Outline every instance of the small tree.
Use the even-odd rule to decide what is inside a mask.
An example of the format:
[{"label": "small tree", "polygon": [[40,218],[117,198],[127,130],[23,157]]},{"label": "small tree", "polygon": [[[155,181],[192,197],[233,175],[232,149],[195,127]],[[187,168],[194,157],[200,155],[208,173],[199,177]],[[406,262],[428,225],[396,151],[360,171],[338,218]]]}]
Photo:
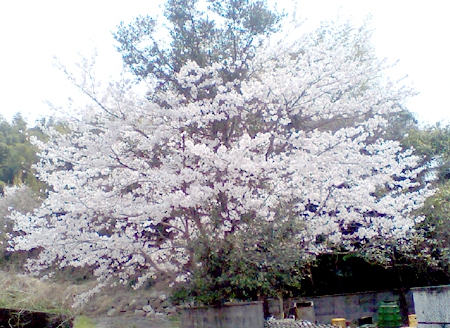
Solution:
[{"label": "small tree", "polygon": [[[31,215],[13,214],[17,230],[22,233],[13,240],[14,249],[43,248],[40,258],[29,261],[29,268],[35,272],[55,262],[62,266],[94,266],[100,286],[119,280],[124,283],[137,275],[136,289],[149,277],[169,272],[176,282],[191,282],[195,288],[186,289],[189,295],[204,302],[213,303],[232,297],[249,298],[297,286],[304,266],[318,255],[343,248],[350,251],[362,249],[383,250],[383,240],[405,240],[420,218],[412,214],[430,193],[426,187],[419,188],[416,179],[421,170],[417,165],[418,159],[396,142],[373,137],[387,124],[381,116],[397,112],[409,94],[409,90],[397,88],[381,76],[384,64],[376,60],[368,41],[370,34],[365,28],[354,32],[347,26],[330,25],[290,43],[284,42],[271,46],[267,40],[256,47],[253,55],[245,58],[215,58],[203,65],[188,59],[170,73],[171,82],[149,90],[146,96],[134,93],[130,84],[124,81],[109,85],[102,94],[85,79],[73,81],[95,101],[67,119],[69,132],[61,133],[50,127],[46,131],[49,138],[47,143],[36,141],[41,150],[41,161],[36,167],[40,178],[51,187],[47,200]],[[198,289],[197,277],[206,282],[206,289]],[[244,67],[245,74],[233,75]]]}]

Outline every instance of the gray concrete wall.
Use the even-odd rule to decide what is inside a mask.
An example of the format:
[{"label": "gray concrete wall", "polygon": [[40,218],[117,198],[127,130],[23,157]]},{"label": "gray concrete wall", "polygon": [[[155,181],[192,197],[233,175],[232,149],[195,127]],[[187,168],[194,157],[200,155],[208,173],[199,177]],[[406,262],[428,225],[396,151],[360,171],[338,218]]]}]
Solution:
[{"label": "gray concrete wall", "polygon": [[[378,310],[381,302],[391,300],[399,302],[399,295],[391,291],[386,291],[384,292],[369,292],[350,294],[346,294],[307,298],[312,301],[313,301],[315,306],[316,320],[322,323],[331,323],[331,318],[346,318],[349,322],[357,323],[358,318],[369,316],[372,317],[375,323],[378,319]],[[411,292],[407,292],[406,298],[408,305],[409,313],[414,313],[414,304]]]},{"label": "gray concrete wall", "polygon": [[[307,297],[300,299],[293,299],[285,302],[289,306],[294,302],[300,303],[307,301],[312,301],[314,305],[315,318],[317,323],[329,324],[333,318],[343,318],[353,323],[358,323],[359,318],[370,316],[375,323],[378,318],[378,310],[381,302],[386,301],[393,300],[398,302],[399,298],[397,293],[389,291],[383,292],[368,292],[349,294],[344,294],[314,297]],[[277,308],[278,300],[274,300],[269,303],[269,312],[279,319],[280,315],[279,306]],[[414,304],[412,296],[412,292],[407,292],[406,297],[408,305],[409,314],[414,314]]]},{"label": "gray concrete wall", "polygon": [[224,306],[216,308],[214,307],[206,307],[186,308],[181,311],[181,328],[264,328],[264,321],[263,306],[262,302],[249,302],[247,303],[239,303],[225,304]]},{"label": "gray concrete wall", "polygon": [[[450,327],[450,285],[439,286],[416,288],[412,289],[417,319],[419,328],[433,328]],[[435,323],[437,324],[430,324]]]}]

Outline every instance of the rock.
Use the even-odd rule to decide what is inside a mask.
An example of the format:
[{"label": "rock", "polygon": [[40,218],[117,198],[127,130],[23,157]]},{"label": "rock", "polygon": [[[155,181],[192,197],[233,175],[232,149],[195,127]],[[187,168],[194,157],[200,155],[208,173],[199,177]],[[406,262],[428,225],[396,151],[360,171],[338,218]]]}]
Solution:
[{"label": "rock", "polygon": [[158,298],[156,299],[154,299],[150,301],[150,305],[155,309],[159,307],[161,306],[159,305],[163,302]]},{"label": "rock", "polygon": [[165,313],[157,312],[155,313],[155,317],[160,318],[166,317],[166,314]]},{"label": "rock", "polygon": [[154,318],[155,316],[155,312],[149,312],[147,313],[146,313],[145,317],[148,318]]},{"label": "rock", "polygon": [[164,308],[172,307],[173,306],[171,302],[166,300],[167,301],[162,302],[160,306]]},{"label": "rock", "polygon": [[139,316],[145,316],[146,312],[144,310],[140,310],[136,309],[134,312],[134,315]]},{"label": "rock", "polygon": [[165,301],[167,298],[168,297],[164,294],[161,294],[159,297],[159,298],[161,301]]},{"label": "rock", "polygon": [[148,299],[143,298],[142,299],[138,299],[136,304],[135,308],[140,309],[144,308],[142,307],[147,305],[150,303],[146,300]]},{"label": "rock", "polygon": [[150,305],[146,305],[144,306],[143,306],[142,310],[146,312],[155,312],[152,306]]},{"label": "rock", "polygon": [[154,299],[158,298],[159,294],[160,293],[156,290],[152,290],[148,296],[150,299]]},{"label": "rock", "polygon": [[129,302],[129,306],[132,307],[136,304],[137,300],[135,299],[134,299]]},{"label": "rock", "polygon": [[110,316],[114,316],[118,313],[117,309],[113,308],[107,311],[107,316],[112,317]]},{"label": "rock", "polygon": [[171,315],[169,314],[173,314],[177,313],[177,308],[175,307],[169,307],[164,309],[165,313]]}]

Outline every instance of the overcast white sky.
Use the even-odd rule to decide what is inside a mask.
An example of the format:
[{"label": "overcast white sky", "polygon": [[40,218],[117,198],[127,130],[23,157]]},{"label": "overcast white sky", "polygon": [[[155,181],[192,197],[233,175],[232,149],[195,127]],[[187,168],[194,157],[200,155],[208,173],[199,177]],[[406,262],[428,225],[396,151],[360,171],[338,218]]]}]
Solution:
[{"label": "overcast white sky", "polygon": [[[63,75],[52,66],[54,55],[69,65],[75,61],[78,53],[89,57],[95,47],[99,50],[100,73],[106,78],[118,72],[122,66],[120,56],[115,50],[111,32],[120,21],[128,22],[139,14],[160,14],[158,7],[164,0],[76,0],[25,0],[21,1],[0,1],[0,114],[9,119],[17,112],[21,112],[32,123],[38,116],[51,114],[45,100],[62,106],[74,91]],[[450,91],[450,46],[449,42],[450,22],[448,18],[448,2],[444,0],[379,0],[375,1],[361,0],[298,0],[298,13],[309,22],[307,26],[316,26],[320,20],[336,17],[338,12],[343,16],[351,16],[357,24],[368,14],[372,14],[372,26],[375,30],[373,42],[380,57],[401,61],[392,73],[396,78],[407,74],[420,94],[409,103],[409,108],[422,123],[450,122],[450,106],[448,102]],[[292,2],[288,0],[278,0],[278,7],[284,7],[287,12],[292,11]]]}]

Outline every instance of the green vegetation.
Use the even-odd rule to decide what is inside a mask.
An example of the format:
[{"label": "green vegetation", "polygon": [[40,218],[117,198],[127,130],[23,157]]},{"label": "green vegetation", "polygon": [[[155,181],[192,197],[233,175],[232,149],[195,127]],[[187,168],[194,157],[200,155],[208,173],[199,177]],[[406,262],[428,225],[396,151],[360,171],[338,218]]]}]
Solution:
[{"label": "green vegetation", "polygon": [[11,123],[0,117],[0,188],[3,189],[7,185],[19,185],[24,183],[31,187],[34,192],[38,193],[43,187],[34,174],[32,167],[37,161],[36,151],[36,147],[31,144],[30,139],[33,136],[42,139],[44,135],[40,129],[36,127],[32,128],[28,128],[26,122],[19,112],[13,118]]},{"label": "green vegetation", "polygon": [[[408,137],[404,141],[405,147],[412,147],[417,155],[422,157],[423,165],[427,166],[427,170],[423,176],[424,181],[434,178],[432,182],[437,189],[436,193],[430,197],[421,211],[421,214],[425,216],[425,221],[419,225],[424,238],[423,246],[431,249],[433,257],[434,267],[441,271],[448,272],[450,261],[450,163],[450,125],[444,126],[438,124],[424,128],[412,130]],[[430,267],[421,267],[422,271],[429,272]]]},{"label": "green vegetation", "polygon": [[97,327],[93,324],[91,319],[83,315],[79,316],[77,316],[74,321],[74,328],[94,328]]}]

